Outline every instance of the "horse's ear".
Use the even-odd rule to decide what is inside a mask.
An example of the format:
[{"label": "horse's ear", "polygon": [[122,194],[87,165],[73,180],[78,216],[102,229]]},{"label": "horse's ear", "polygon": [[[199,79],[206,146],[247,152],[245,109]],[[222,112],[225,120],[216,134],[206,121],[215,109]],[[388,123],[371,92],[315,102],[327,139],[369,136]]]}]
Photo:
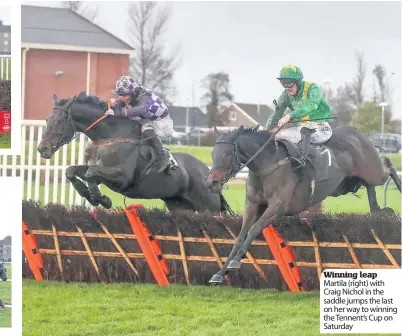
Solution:
[{"label": "horse's ear", "polygon": [[217,126],[214,126],[214,131],[216,134],[220,134],[219,130],[215,127]]},{"label": "horse's ear", "polygon": [[54,94],[53,95],[53,102],[55,105],[58,101],[58,97]]}]

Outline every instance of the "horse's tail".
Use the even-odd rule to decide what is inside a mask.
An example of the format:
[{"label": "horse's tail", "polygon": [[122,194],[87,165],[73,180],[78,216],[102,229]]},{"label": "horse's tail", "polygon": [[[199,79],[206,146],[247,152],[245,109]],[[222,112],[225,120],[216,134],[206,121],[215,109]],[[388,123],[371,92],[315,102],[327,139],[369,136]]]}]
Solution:
[{"label": "horse's tail", "polygon": [[227,215],[234,216],[235,214],[227,202],[222,193],[220,193],[219,196],[220,196],[220,200],[221,206],[220,211]]},{"label": "horse's tail", "polygon": [[391,177],[394,182],[401,193],[401,181],[398,175],[396,170],[393,165],[391,161],[388,157],[384,156],[382,156],[382,159],[385,166],[386,167],[388,168],[390,177]]}]

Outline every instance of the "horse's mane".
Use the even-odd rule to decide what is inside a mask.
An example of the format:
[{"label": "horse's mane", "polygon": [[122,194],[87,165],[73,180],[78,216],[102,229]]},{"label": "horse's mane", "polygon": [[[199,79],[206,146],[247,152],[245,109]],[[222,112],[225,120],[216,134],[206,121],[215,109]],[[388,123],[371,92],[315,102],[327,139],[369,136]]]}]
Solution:
[{"label": "horse's mane", "polygon": [[[105,112],[107,109],[107,103],[99,98],[99,97],[91,95],[87,95],[86,92],[83,91],[78,93],[75,97],[75,101],[80,103],[84,103],[97,105],[100,106]],[[67,103],[68,99],[59,99],[56,104],[56,106],[62,106]]]},{"label": "horse's mane", "polygon": [[249,134],[254,135],[261,139],[267,140],[271,135],[271,133],[265,130],[261,130],[259,125],[253,127],[249,127],[244,125],[241,125],[241,126],[235,129],[223,134],[229,135],[229,137],[233,140],[237,139],[240,135],[247,134]]},{"label": "horse's mane", "polygon": [[91,95],[87,95],[86,92],[80,92],[76,97],[76,101],[82,103],[86,103],[98,105],[103,108],[101,109],[107,110],[107,103],[99,98],[99,97]]}]

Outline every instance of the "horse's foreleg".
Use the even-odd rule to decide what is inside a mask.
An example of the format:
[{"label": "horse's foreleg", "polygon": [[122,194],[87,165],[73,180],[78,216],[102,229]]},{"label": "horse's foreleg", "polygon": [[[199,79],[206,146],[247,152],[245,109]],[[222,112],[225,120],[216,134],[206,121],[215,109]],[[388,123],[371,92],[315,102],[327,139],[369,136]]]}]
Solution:
[{"label": "horse's foreleg", "polygon": [[258,220],[250,229],[247,234],[247,236],[242,246],[238,249],[237,253],[233,259],[229,263],[227,268],[231,270],[232,269],[239,269],[241,264],[241,259],[244,258],[251,244],[256,238],[259,233],[271,223],[275,221],[277,214],[281,207],[281,203],[277,202],[267,208],[262,215]]},{"label": "horse's foreleg", "polygon": [[210,284],[222,284],[225,273],[226,275],[226,270],[228,265],[243,244],[246,238],[249,229],[257,220],[260,207],[260,204],[248,202],[245,209],[243,218],[242,227],[240,232],[228,257],[227,261],[223,264],[221,269],[215,274],[212,277],[209,281]]},{"label": "horse's foreleg", "polygon": [[375,186],[366,184],[366,186],[368,198],[370,209],[370,213],[376,213],[380,212],[384,214],[388,214],[395,215],[395,211],[391,208],[387,207],[385,207],[381,209],[380,208],[377,201]]},{"label": "horse's foreleg", "polygon": [[90,165],[84,177],[84,180],[91,183],[101,184],[106,182],[115,186],[119,189],[123,191],[129,186],[131,180],[124,171],[122,167],[106,167],[95,165]]},{"label": "horse's foreleg", "polygon": [[90,190],[88,188],[80,179],[84,179],[85,174],[88,170],[88,166],[86,165],[80,165],[76,166],[71,166],[67,168],[65,173],[66,177],[71,183],[72,185],[79,194],[82,197],[88,200],[89,203],[94,206],[98,206],[99,204],[98,200],[92,198]]},{"label": "horse's foreleg", "polygon": [[377,201],[375,186],[366,184],[366,188],[367,192],[369,205],[370,209],[370,213],[380,212],[380,208]]}]

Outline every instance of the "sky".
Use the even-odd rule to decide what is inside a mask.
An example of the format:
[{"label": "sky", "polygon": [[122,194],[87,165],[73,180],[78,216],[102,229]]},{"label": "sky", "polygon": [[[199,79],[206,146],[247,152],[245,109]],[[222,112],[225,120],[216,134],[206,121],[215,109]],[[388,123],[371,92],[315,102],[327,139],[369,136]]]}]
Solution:
[{"label": "sky", "polygon": [[[174,101],[176,105],[200,104],[200,98],[204,92],[199,83],[208,73],[222,71],[229,73],[234,102],[272,104],[272,100],[278,97],[282,89],[276,78],[282,66],[289,64],[296,64],[302,69],[305,79],[323,86],[326,79],[331,81],[330,87],[334,89],[346,82],[352,81],[356,72],[355,51],[364,51],[367,70],[364,91],[366,99],[372,97],[373,87],[372,70],[377,63],[383,65],[388,72],[393,94],[389,102],[394,105],[394,114],[401,114],[401,62],[401,2],[388,2],[384,1],[372,2],[337,2],[302,2],[274,1],[258,2],[232,2],[207,1],[203,2],[171,2],[172,16],[165,36],[167,52],[180,43],[182,64],[174,76],[178,93]],[[88,3],[89,9],[97,5],[99,13],[96,23],[125,41],[131,43],[127,28],[128,2],[93,2]],[[59,6],[58,2],[41,2],[40,5]],[[194,102],[192,87],[195,82]],[[31,1],[25,4],[39,4]]]},{"label": "sky", "polygon": [[2,20],[4,25],[10,25],[10,17],[11,7],[5,6],[0,6],[0,20]]}]

